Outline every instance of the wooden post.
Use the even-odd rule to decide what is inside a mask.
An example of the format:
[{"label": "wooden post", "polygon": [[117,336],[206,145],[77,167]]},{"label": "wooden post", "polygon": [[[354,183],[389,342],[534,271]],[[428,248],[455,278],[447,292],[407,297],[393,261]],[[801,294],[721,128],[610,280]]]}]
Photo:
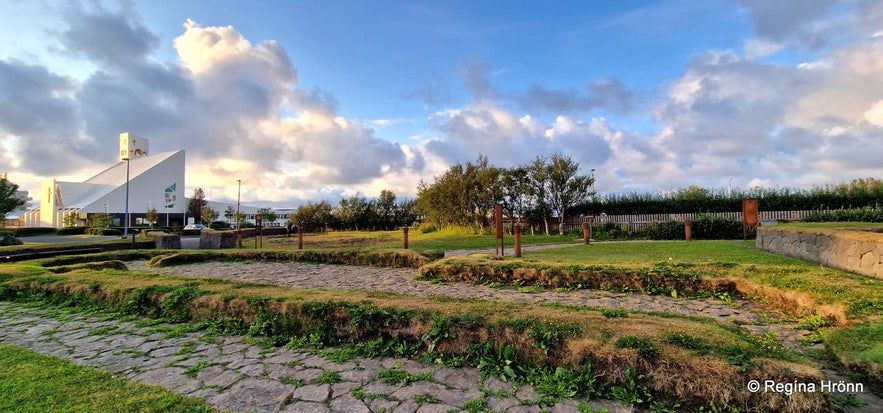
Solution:
[{"label": "wooden post", "polygon": [[515,237],[515,257],[520,259],[521,255],[521,243],[522,227],[522,223],[516,223],[514,227]]},{"label": "wooden post", "polygon": [[585,246],[590,244],[590,225],[587,221],[582,224],[584,242]]},{"label": "wooden post", "polygon": [[689,219],[685,219],[684,224],[685,222],[685,237],[686,241],[691,241],[691,220]]},{"label": "wooden post", "polygon": [[406,226],[402,226],[403,234],[403,245],[404,249],[409,249],[409,230],[410,228]]},{"label": "wooden post", "polygon": [[303,249],[303,227],[302,225],[298,225],[298,249],[301,250]]},{"label": "wooden post", "polygon": [[495,246],[498,242],[499,248],[497,251],[497,255],[504,256],[503,227],[503,222],[502,205],[496,203],[495,208],[495,219],[496,233],[496,237]]}]

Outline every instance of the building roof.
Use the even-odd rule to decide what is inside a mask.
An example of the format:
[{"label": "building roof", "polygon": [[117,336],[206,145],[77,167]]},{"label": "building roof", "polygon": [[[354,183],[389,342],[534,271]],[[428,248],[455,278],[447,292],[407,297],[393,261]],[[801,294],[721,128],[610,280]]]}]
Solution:
[{"label": "building roof", "polygon": [[[62,187],[62,193],[65,197],[63,205],[67,208],[82,208],[98,201],[112,191],[126,184],[127,178],[127,161],[121,161],[81,183],[73,182],[58,182]],[[128,179],[132,180],[139,175],[155,167],[164,161],[183,151],[179,150],[152,155],[131,158],[128,162]]]}]

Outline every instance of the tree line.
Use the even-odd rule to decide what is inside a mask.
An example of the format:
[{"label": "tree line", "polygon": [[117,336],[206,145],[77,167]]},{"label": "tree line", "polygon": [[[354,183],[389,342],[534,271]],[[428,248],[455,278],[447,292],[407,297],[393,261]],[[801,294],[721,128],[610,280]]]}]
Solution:
[{"label": "tree line", "polygon": [[789,188],[754,188],[747,190],[715,190],[694,186],[666,193],[632,193],[610,194],[585,201],[574,207],[574,211],[586,215],[605,213],[611,215],[685,213],[706,212],[728,212],[741,211],[742,199],[757,198],[759,209],[769,211],[854,209],[883,206],[883,181],[875,178],[859,178],[847,183],[817,187],[805,190]]},{"label": "tree line", "polygon": [[594,176],[579,174],[580,165],[567,156],[557,153],[550,156],[538,156],[531,162],[509,168],[496,167],[490,164],[487,157],[480,155],[475,162],[457,163],[435,179],[431,184],[421,180],[418,185],[417,205],[425,223],[431,223],[440,228],[448,226],[472,226],[481,231],[491,223],[495,205],[500,204],[506,217],[513,222],[542,222],[545,233],[549,233],[550,222],[554,217],[558,223],[558,232],[563,234],[565,218],[573,206],[584,201],[594,193]]}]

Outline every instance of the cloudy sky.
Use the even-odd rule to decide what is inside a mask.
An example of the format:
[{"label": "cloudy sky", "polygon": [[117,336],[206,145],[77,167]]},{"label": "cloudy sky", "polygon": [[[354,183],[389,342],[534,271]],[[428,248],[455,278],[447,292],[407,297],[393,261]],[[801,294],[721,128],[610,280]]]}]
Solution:
[{"label": "cloudy sky", "polygon": [[296,206],[304,200],[335,199],[357,193],[375,198],[383,188],[413,197],[419,179],[430,181],[453,164],[486,155],[492,164],[505,167],[526,163],[538,155],[560,152],[579,162],[586,174],[594,167],[599,192],[671,190],[696,185],[712,188],[787,187],[803,188],[867,177],[883,178],[883,2],[811,0],[527,1],[228,1],[220,0],[80,1],[0,0],[0,171],[36,196],[40,178],[81,181],[115,163],[120,132],[131,132],[149,139],[152,153],[186,149],[188,195],[199,186],[216,201],[236,199],[236,179],[243,179],[243,200],[275,206]]}]

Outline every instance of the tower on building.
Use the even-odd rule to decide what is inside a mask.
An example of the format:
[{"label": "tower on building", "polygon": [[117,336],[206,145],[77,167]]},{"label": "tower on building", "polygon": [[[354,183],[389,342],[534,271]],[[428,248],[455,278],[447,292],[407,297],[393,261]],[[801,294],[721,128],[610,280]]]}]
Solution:
[{"label": "tower on building", "polygon": [[132,159],[134,158],[148,155],[149,143],[148,139],[143,138],[130,133],[120,133],[120,160]]}]

